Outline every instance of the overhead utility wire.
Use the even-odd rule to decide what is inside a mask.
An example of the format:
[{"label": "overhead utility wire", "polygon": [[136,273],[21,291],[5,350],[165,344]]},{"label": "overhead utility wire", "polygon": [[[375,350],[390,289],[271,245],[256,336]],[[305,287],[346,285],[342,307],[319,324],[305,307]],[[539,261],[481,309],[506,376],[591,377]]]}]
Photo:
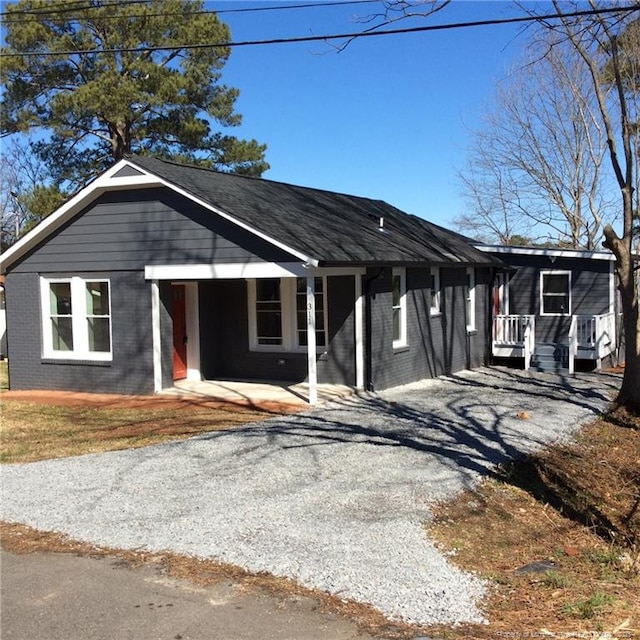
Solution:
[{"label": "overhead utility wire", "polygon": [[[340,1],[314,2],[298,4],[258,7],[247,7],[232,9],[211,9],[195,11],[177,12],[165,12],[150,14],[135,14],[127,16],[100,16],[98,20],[109,20],[133,17],[155,17],[175,15],[227,14],[285,10],[327,7],[373,3],[378,3],[382,0],[338,0]],[[114,6],[135,5],[145,3],[149,0],[124,0],[120,2],[114,2],[96,6],[85,6],[60,9],[42,10],[30,10],[0,13],[0,17],[11,16],[30,16],[32,19],[14,20],[3,20],[4,24],[10,24],[36,22],[38,16],[45,16],[51,20],[63,20],[67,18],[48,17],[54,14],[65,13],[76,11],[86,11]]]},{"label": "overhead utility wire", "polygon": [[261,40],[184,45],[101,49],[72,50],[48,52],[0,53],[0,58],[15,57],[47,57],[65,55],[120,53],[138,53],[158,51],[189,50],[195,50],[220,47],[234,47],[283,44],[344,39],[350,39],[388,35],[424,32],[519,23],[613,13],[630,12],[640,10],[640,3],[623,8],[617,7],[579,11],[562,14],[550,14],[534,16],[526,16],[504,19],[497,19],[416,27],[377,31],[369,31],[350,33]]},{"label": "overhead utility wire", "polygon": [[15,11],[2,12],[0,16],[17,15],[31,15],[36,16],[87,10],[105,8],[116,6],[147,4],[149,0],[116,0],[113,2],[107,2],[98,6],[85,4],[78,6],[78,2],[74,1],[65,3],[59,3],[65,6],[61,6],[42,9],[26,9]]}]

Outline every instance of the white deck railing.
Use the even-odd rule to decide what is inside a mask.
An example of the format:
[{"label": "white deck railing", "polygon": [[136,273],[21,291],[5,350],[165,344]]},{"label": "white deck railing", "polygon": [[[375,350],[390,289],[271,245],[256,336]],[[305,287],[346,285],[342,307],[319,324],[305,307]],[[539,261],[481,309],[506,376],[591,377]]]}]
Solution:
[{"label": "white deck railing", "polygon": [[[568,336],[569,352],[569,369],[572,373],[574,369],[574,361],[581,349],[582,353],[580,357],[584,357],[584,350],[592,352],[585,357],[592,359],[600,360],[615,350],[616,318],[614,313],[598,315],[572,315]],[[493,347],[512,347],[521,348],[525,361],[525,369],[529,368],[530,361],[535,349],[535,315],[498,315],[494,317],[493,330]]]},{"label": "white deck railing", "polygon": [[504,345],[512,345],[523,346],[525,338],[525,332],[528,328],[530,330],[535,328],[535,316],[531,315],[498,315],[494,317],[494,331],[493,340],[495,344]]},{"label": "white deck railing", "polygon": [[535,315],[498,315],[494,317],[493,332],[493,341],[494,347],[522,347],[525,361],[525,369],[529,368],[532,354],[533,356],[535,345]]},{"label": "white deck railing", "polygon": [[600,315],[592,316],[579,315],[574,317],[576,320],[576,330],[577,344],[578,348],[594,349],[597,359],[601,359],[613,351],[615,347],[616,323],[615,313],[609,313]]},{"label": "white deck railing", "polygon": [[532,356],[535,350],[535,316],[523,316],[523,322],[524,330],[523,334],[524,350],[524,364],[525,370],[529,371]]},{"label": "white deck railing", "polygon": [[582,335],[584,328],[579,320],[579,316],[574,315],[571,319],[570,329],[568,335],[569,343],[568,366],[570,375],[575,372],[575,359],[577,355],[579,342],[579,336]]}]

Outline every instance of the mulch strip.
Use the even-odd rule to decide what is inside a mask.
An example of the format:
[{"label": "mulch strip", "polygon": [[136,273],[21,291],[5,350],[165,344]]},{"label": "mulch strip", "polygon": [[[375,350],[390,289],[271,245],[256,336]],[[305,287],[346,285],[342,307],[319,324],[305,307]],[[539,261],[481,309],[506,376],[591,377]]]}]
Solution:
[{"label": "mulch strip", "polygon": [[171,410],[189,408],[200,408],[223,409],[227,408],[259,410],[271,413],[294,413],[305,409],[308,405],[262,400],[252,400],[240,398],[236,400],[183,395],[169,396],[159,396],[127,395],[46,390],[34,390],[20,391],[16,390],[2,392],[0,399],[20,401],[52,406],[121,409]]}]

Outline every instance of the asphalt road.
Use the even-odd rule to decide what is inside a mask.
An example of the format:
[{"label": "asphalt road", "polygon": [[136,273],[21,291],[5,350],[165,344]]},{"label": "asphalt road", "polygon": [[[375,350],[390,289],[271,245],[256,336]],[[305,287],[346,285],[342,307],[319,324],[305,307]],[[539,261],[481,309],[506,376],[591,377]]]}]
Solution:
[{"label": "asphalt road", "polygon": [[1,609],[0,637],[4,640],[376,640],[371,636],[360,634],[354,624],[335,615],[321,612],[316,601],[303,597],[278,597],[260,591],[243,589],[232,582],[223,582],[209,588],[200,588],[164,577],[158,567],[148,566],[133,569],[119,559],[81,557],[69,554],[39,554],[15,555],[0,551]]}]

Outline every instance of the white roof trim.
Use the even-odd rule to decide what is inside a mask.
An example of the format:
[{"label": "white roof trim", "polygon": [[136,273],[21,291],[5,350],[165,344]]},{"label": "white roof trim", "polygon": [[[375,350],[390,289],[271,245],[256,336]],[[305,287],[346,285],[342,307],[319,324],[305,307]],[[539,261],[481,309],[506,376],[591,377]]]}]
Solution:
[{"label": "white roof trim", "polygon": [[492,245],[476,244],[475,247],[480,251],[493,253],[523,255],[575,258],[582,258],[600,260],[615,261],[614,253],[606,252],[571,249],[553,249],[496,245]]},{"label": "white roof trim", "polygon": [[263,278],[295,277],[308,275],[310,270],[299,263],[278,263],[253,262],[249,263],[205,264],[149,265],[145,266],[145,280],[197,280],[220,279]]},{"label": "white roof trim", "polygon": [[145,266],[145,279],[150,280],[173,280],[172,281],[222,279],[249,279],[299,277],[329,275],[363,275],[367,270],[363,268],[353,268],[349,269],[339,268],[323,268],[317,269],[306,263],[281,263],[254,262],[248,263],[202,264],[150,265]]},{"label": "white roof trim", "polygon": [[[222,210],[217,208],[179,187],[161,178],[137,165],[133,161],[122,159],[90,183],[69,200],[41,222],[32,230],[0,256],[0,273],[4,273],[7,267],[31,249],[38,243],[52,233],[81,210],[105,192],[128,189],[135,187],[146,188],[164,186],[222,217],[284,251],[293,255],[312,266],[317,266],[319,261],[293,249],[244,223]],[[114,176],[125,167],[132,167],[142,175]]]}]

